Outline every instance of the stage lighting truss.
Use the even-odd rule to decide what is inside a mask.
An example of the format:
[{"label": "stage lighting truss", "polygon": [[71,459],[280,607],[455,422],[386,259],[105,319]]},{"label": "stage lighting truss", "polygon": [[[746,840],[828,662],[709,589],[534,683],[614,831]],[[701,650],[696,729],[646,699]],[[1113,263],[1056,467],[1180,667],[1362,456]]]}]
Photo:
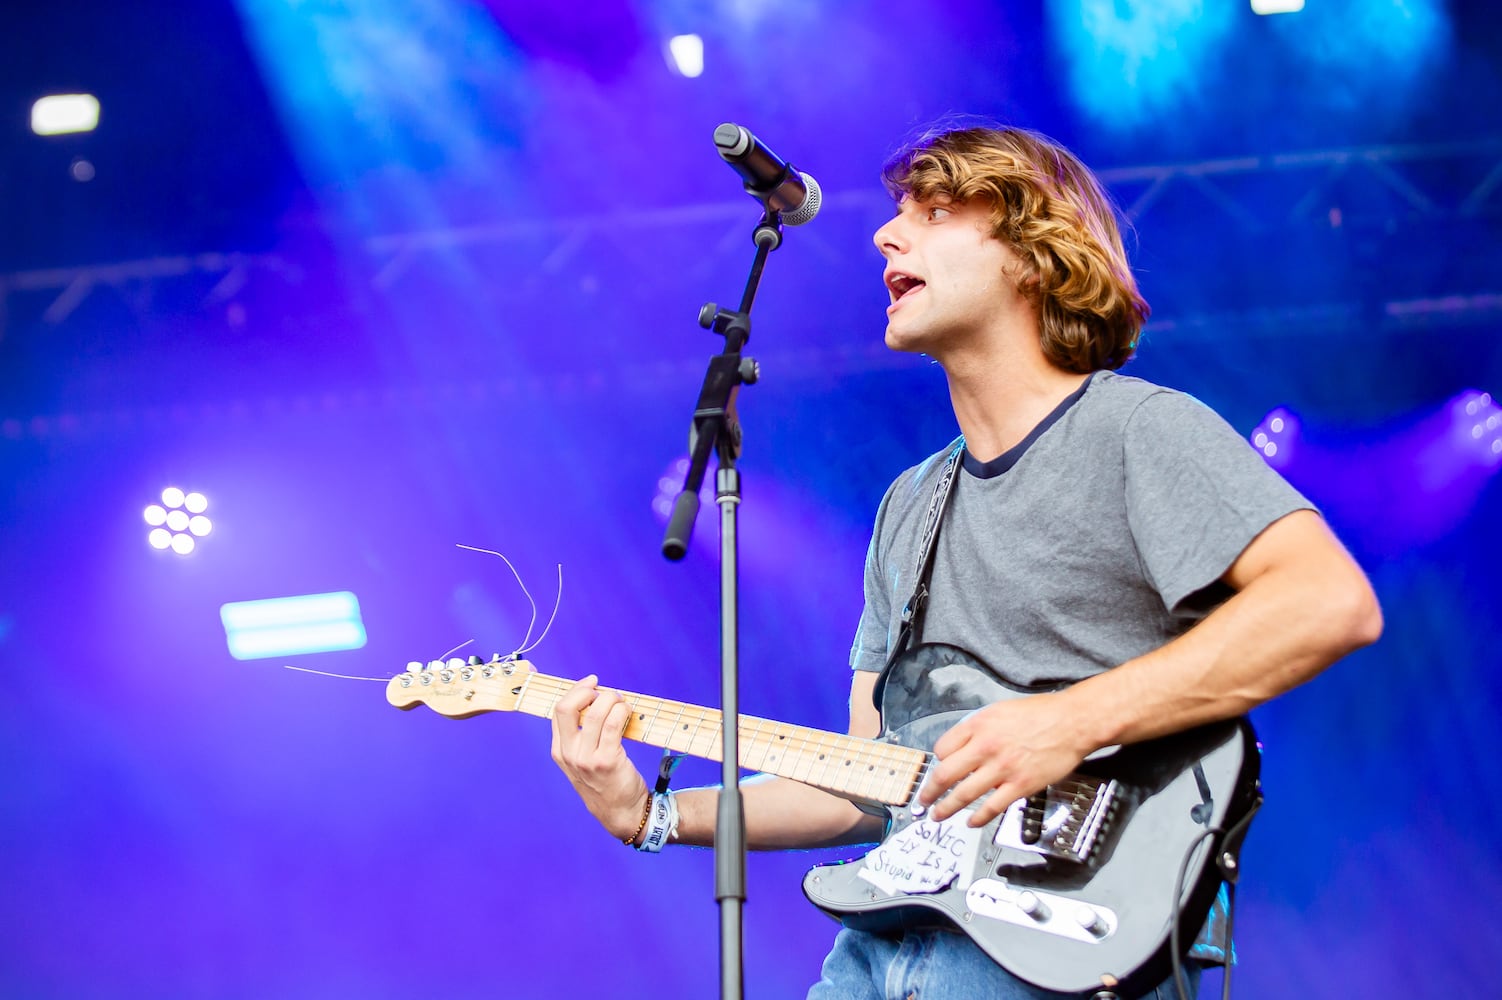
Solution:
[{"label": "stage lighting truss", "polygon": [[212,531],[212,521],[204,514],[209,503],[203,493],[185,491],[170,485],[162,491],[161,502],[148,505],[144,511],[144,519],[149,527],[148,542],[155,550],[169,550],[184,557],[194,551],[200,539],[207,536]]},{"label": "stage lighting truss", "polygon": [[[1502,275],[1502,241],[1481,239],[1502,220],[1502,137],[1462,143],[1336,149],[1196,162],[1102,169],[1099,176],[1133,224],[1147,226],[1189,215],[1199,220],[1195,233],[1213,232],[1215,241],[1254,252],[1284,233],[1315,229],[1357,240],[1377,230],[1399,240],[1407,229],[1452,230],[1491,250],[1485,259],[1471,259],[1465,273]],[[529,280],[512,284],[506,294],[519,297],[554,293],[572,264],[592,246],[620,234],[679,229],[702,230],[708,251],[690,270],[706,274],[720,256],[743,251],[745,199],[685,206],[670,212],[637,210],[372,236],[363,241],[371,287],[384,294],[397,291],[407,270],[487,250],[503,271],[511,255],[538,261]],[[1342,331],[1371,325],[1418,330],[1497,323],[1502,317],[1502,282],[1461,279],[1420,296],[1376,287],[1377,302],[1347,295],[1324,302],[1266,297],[1210,311],[1198,302],[1158,302],[1151,327],[1157,336],[1233,338],[1267,333]],[[301,271],[293,262],[274,255],[204,254],[0,274],[0,330],[21,296],[46,296],[40,323],[60,326],[95,289],[111,289],[127,303],[153,301],[155,288],[173,282],[210,285],[203,307],[222,307],[248,282],[271,277],[291,282]],[[325,396],[326,407],[435,405],[457,396],[479,400],[526,390],[551,394],[555,387],[541,382],[530,389],[503,378],[483,383],[433,387],[413,396],[374,404],[360,397]],[[890,366],[889,354],[878,340],[866,351],[811,348],[783,358],[783,369],[830,375]],[[0,419],[0,440],[112,426],[121,413]],[[868,232],[890,217],[891,200],[879,190],[855,190],[825,198],[827,216],[854,216]],[[644,268],[620,291],[658,302],[667,282],[682,281],[681,268]],[[636,383],[673,385],[691,369],[656,361],[630,374]],[[230,419],[231,408],[209,403],[168,414],[175,421]],[[1170,221],[1158,256],[1198,255],[1197,244],[1173,241]],[[831,253],[814,240],[810,251]]]}]

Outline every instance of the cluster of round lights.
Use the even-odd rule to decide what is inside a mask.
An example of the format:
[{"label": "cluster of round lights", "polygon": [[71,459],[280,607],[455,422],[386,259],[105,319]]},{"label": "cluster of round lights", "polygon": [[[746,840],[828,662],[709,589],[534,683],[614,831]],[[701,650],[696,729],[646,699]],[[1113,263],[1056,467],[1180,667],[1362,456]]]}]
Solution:
[{"label": "cluster of round lights", "polygon": [[1284,430],[1286,425],[1282,417],[1273,417],[1268,423],[1268,431],[1259,430],[1253,435],[1252,444],[1268,457],[1273,457],[1278,453],[1277,441],[1273,435],[1281,434]]},{"label": "cluster of round lights", "polygon": [[1502,463],[1502,409],[1489,393],[1471,391],[1464,394],[1460,400],[1465,414],[1458,422],[1469,437],[1471,449],[1488,464]]},{"label": "cluster of round lights", "polygon": [[1263,455],[1268,464],[1281,469],[1289,465],[1299,432],[1299,422],[1297,417],[1285,407],[1279,407],[1270,412],[1256,428],[1250,439],[1254,448]]},{"label": "cluster of round lights", "polygon": [[176,487],[168,487],[162,491],[162,504],[151,504],[145,508],[144,517],[151,530],[147,538],[152,547],[162,550],[170,549],[180,555],[187,555],[195,549],[197,539],[209,535],[213,524],[204,514],[208,504],[205,496],[199,492],[186,493]]}]

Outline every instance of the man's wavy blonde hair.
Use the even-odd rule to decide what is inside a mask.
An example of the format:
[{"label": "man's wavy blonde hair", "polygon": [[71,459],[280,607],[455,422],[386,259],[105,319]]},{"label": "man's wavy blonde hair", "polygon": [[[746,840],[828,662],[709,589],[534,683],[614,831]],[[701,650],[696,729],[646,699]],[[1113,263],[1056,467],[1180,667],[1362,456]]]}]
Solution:
[{"label": "man's wavy blonde hair", "polygon": [[1150,311],[1132,275],[1118,227],[1116,209],[1094,176],[1072,153],[1043,135],[1022,129],[986,127],[940,128],[908,145],[887,162],[882,174],[886,187],[896,200],[978,202],[991,209],[991,234],[1011,248],[1023,263],[1020,285],[1039,304],[1042,350],[1051,362],[1064,370],[1083,374],[1100,369],[1118,369],[1132,357],[1143,324]]}]

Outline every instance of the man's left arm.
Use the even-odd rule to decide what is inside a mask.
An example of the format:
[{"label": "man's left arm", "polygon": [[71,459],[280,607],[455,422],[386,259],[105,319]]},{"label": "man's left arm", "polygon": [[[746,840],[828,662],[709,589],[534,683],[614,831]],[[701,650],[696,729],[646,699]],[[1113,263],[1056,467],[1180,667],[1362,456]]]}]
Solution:
[{"label": "man's left arm", "polygon": [[930,817],[941,820],[979,799],[970,825],[981,826],[1016,801],[1073,772],[1087,754],[1101,747],[1150,739],[1209,722],[1236,716],[1308,680],[1345,655],[1377,640],[1382,628],[1381,611],[1367,578],[1316,512],[1300,509],[1270,524],[1241,553],[1221,579],[1236,592],[1195,627],[1160,648],[1057,692],[1000,702],[980,710],[947,732],[934,748],[939,761],[919,796],[933,807]]}]

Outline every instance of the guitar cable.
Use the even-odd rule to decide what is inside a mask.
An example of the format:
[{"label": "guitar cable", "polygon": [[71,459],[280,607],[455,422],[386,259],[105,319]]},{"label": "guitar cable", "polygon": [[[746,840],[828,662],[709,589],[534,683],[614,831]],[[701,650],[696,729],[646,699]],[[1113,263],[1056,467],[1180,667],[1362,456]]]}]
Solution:
[{"label": "guitar cable", "polygon": [[1171,925],[1171,945],[1170,952],[1174,984],[1180,1000],[1189,1000],[1187,982],[1184,978],[1180,940],[1180,930],[1183,887],[1189,864],[1202,841],[1224,833],[1222,844],[1233,845],[1216,860],[1227,889],[1226,941],[1222,1000],[1230,999],[1233,958],[1233,939],[1235,892],[1240,871],[1236,861],[1239,843],[1252,819],[1262,804],[1262,797],[1258,793],[1245,815],[1227,832],[1217,827],[1205,830],[1194,840],[1186,851],[1175,880],[1174,895],[1175,904]]}]

